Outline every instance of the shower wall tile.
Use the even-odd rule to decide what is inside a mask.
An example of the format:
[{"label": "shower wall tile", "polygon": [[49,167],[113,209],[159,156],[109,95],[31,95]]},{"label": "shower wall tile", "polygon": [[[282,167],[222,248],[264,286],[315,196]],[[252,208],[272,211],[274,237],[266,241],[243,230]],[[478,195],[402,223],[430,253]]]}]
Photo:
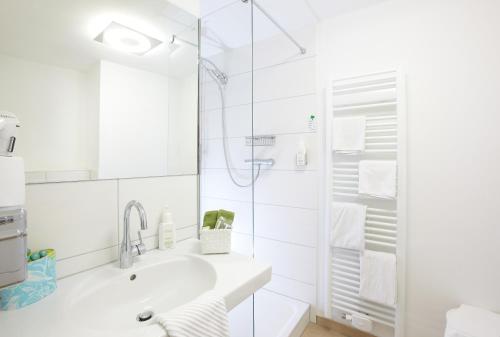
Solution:
[{"label": "shower wall tile", "polygon": [[270,282],[264,286],[264,290],[265,289],[299,300],[303,302],[312,304],[316,302],[316,286],[296,281],[274,274]]},{"label": "shower wall tile", "polygon": [[[202,197],[209,197],[237,201],[243,201],[252,202],[252,191],[251,187],[241,188],[234,185],[230,179],[226,169],[201,169],[201,190],[200,192]],[[251,182],[252,178],[252,174],[250,170],[233,170],[233,173],[239,182],[247,184]]]},{"label": "shower wall tile", "polygon": [[[224,98],[226,107],[232,107],[237,105],[248,104],[252,103],[252,80],[253,80],[251,72],[236,75],[229,77],[229,81],[225,87],[225,91]],[[222,106],[222,99],[216,82],[212,81],[208,81],[203,83],[202,91],[203,95],[201,106],[202,110],[220,109]]]},{"label": "shower wall tile", "polygon": [[255,185],[255,201],[258,203],[305,208],[315,210],[318,205],[318,197],[317,172],[313,171],[270,171],[262,173],[259,179]]},{"label": "shower wall tile", "polygon": [[232,251],[233,251],[246,256],[252,256],[253,254],[253,242],[252,235],[247,234],[235,233],[237,232],[233,233],[232,234]]},{"label": "shower wall tile", "polygon": [[288,97],[292,97],[309,94],[314,94],[316,90],[316,86],[315,65],[316,61],[315,57],[310,57],[304,59],[257,70],[254,73],[254,100],[257,102],[270,100]]},{"label": "shower wall tile", "polygon": [[306,283],[310,285],[315,285],[316,277],[316,272],[315,268],[316,262],[316,249],[283,242],[275,240],[266,239],[255,237],[255,258],[259,261],[272,264],[273,274],[288,278],[295,281]]},{"label": "shower wall tile", "polygon": [[[247,170],[251,170],[251,163],[245,163],[245,160],[252,158],[252,150],[251,146],[245,146],[245,138],[241,137],[236,138],[230,138],[226,140],[226,144],[230,160],[229,164],[233,168]],[[225,169],[226,165],[224,155],[223,142],[221,138],[216,139],[212,139],[204,141],[202,150],[204,155],[202,158],[202,168]]]},{"label": "shower wall tile", "polygon": [[311,114],[318,114],[315,108],[317,96],[313,94],[308,95],[256,103],[254,105],[254,134],[278,134],[301,133],[306,133],[311,132],[308,125],[309,118]]},{"label": "shower wall tile", "polygon": [[[252,105],[249,104],[225,108],[227,137],[243,137],[252,135]],[[202,139],[207,139],[222,138],[222,109],[214,109],[212,110],[206,110],[201,112],[202,124]]]},{"label": "shower wall tile", "polygon": [[264,238],[307,246],[312,248],[316,247],[317,237],[316,227],[318,220],[318,215],[316,210],[312,210],[280,206],[276,206],[261,204],[255,204],[255,235]]}]

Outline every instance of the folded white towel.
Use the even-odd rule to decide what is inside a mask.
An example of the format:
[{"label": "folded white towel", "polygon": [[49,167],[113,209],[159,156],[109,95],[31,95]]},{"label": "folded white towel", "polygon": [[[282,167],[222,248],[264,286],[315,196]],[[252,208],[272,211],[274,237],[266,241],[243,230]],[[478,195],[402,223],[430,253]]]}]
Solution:
[{"label": "folded white towel", "polygon": [[447,312],[447,323],[445,337],[465,337],[470,336],[493,337],[500,337],[500,315],[487,310],[462,304],[459,308],[451,310]]},{"label": "folded white towel", "polygon": [[396,260],[396,255],[387,253],[367,250],[360,256],[360,285],[359,294],[362,298],[390,306],[393,306],[396,302],[397,287]]},{"label": "folded white towel", "polygon": [[191,302],[164,314],[157,315],[156,320],[166,331],[168,337],[229,337],[229,329],[226,305],[223,298],[215,295],[210,291]]},{"label": "folded white towel", "polygon": [[356,154],[365,150],[365,139],[366,119],[363,115],[358,117],[351,117],[333,118],[333,151],[345,154]]},{"label": "folded white towel", "polygon": [[330,236],[330,244],[332,247],[356,250],[362,252],[365,246],[364,233],[367,206],[353,203],[332,202],[332,226]]},{"label": "folded white towel", "polygon": [[390,199],[395,199],[397,192],[397,166],[396,161],[390,160],[382,160],[380,161],[370,160],[360,161],[359,166],[359,181],[358,192],[359,194],[374,197]]}]

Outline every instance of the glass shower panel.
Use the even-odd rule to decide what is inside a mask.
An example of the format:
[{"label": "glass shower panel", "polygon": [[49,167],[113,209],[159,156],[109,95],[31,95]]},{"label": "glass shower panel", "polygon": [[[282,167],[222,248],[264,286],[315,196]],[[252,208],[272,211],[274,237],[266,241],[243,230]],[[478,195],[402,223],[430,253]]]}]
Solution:
[{"label": "glass shower panel", "polygon": [[[317,185],[318,154],[314,150],[318,141],[314,123],[316,106],[314,42],[315,36],[314,27],[305,26],[293,19],[292,11],[286,11],[274,1],[255,1],[253,17],[253,126],[255,139],[267,139],[254,148],[254,163],[262,163],[260,174],[254,185],[254,256],[257,261],[272,264],[272,281],[254,295],[254,324],[256,337],[283,336],[294,335],[309,319],[309,305],[314,304],[316,293],[316,224],[318,216]],[[307,160],[299,160],[304,149],[308,150]],[[298,17],[306,17],[308,12],[305,6]],[[297,9],[300,4],[295,3],[289,6]]]},{"label": "glass shower panel", "polygon": [[[202,224],[205,211],[225,209],[235,213],[232,237],[232,250],[248,256],[253,256],[253,188],[254,176],[252,135],[253,137],[253,71],[252,8],[250,4],[239,1],[217,5],[221,1],[203,1],[202,6],[202,18],[200,24],[200,99],[199,103],[200,115],[200,220]],[[232,337],[254,337],[253,296],[229,312]]]}]

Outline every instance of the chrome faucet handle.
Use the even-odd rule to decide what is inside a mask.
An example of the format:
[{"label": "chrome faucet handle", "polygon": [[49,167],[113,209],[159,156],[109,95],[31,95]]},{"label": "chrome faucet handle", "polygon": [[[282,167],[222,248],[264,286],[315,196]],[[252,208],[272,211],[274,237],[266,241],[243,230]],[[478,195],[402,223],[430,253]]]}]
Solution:
[{"label": "chrome faucet handle", "polygon": [[138,255],[144,255],[142,254],[146,253],[146,247],[143,241],[141,231],[138,231],[139,242],[136,246]]}]

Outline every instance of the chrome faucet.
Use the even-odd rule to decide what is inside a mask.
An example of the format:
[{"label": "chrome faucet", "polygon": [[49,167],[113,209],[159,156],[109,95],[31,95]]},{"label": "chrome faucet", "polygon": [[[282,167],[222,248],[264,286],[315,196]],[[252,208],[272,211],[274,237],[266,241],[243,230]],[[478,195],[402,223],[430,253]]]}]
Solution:
[{"label": "chrome faucet", "polygon": [[145,245],[142,240],[141,231],[138,231],[139,240],[139,244],[132,244],[130,236],[130,213],[132,208],[134,207],[137,209],[140,219],[141,230],[147,230],[147,222],[146,213],[141,203],[137,201],[133,200],[126,205],[124,213],[124,218],[123,222],[124,224],[123,239],[121,244],[120,253],[120,268],[124,269],[132,267],[133,263],[134,256],[142,255],[146,253],[146,249]]}]

